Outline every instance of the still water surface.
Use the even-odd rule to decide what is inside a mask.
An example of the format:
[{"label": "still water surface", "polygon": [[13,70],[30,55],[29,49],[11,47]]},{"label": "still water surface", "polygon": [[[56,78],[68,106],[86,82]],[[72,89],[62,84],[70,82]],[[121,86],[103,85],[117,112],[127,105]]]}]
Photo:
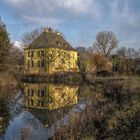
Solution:
[{"label": "still water surface", "polygon": [[59,84],[51,84],[28,83],[24,83],[24,87],[25,88],[14,91],[9,91],[9,96],[4,97],[0,97],[0,140],[22,140],[26,139],[39,140],[45,140],[47,137],[47,131],[52,125],[53,124],[61,119],[76,105],[87,98],[89,97],[85,95],[85,93],[89,93],[89,88],[85,86],[71,85]]}]

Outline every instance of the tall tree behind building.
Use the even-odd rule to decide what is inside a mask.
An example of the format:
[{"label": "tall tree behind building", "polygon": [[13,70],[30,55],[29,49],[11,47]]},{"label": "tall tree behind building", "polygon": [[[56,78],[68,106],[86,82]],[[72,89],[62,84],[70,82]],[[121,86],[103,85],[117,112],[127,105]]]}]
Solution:
[{"label": "tall tree behind building", "polygon": [[23,33],[22,42],[25,46],[30,44],[41,34],[44,30],[44,29],[42,26],[41,28],[32,30],[31,32],[26,32],[24,35]]},{"label": "tall tree behind building", "polygon": [[139,58],[139,51],[134,48],[130,48],[122,47],[118,50],[117,51],[117,52],[120,58],[120,64],[119,68],[120,66],[119,70],[121,73],[124,72],[128,73],[126,74],[134,73],[136,68],[136,60],[135,62],[136,58]]},{"label": "tall tree behind building", "polygon": [[1,19],[0,17],[0,72],[2,72],[9,69],[8,68],[10,62],[8,61],[10,61],[9,57],[10,43],[9,35],[6,29],[6,25],[4,23]]},{"label": "tall tree behind building", "polygon": [[107,31],[104,31],[100,32],[97,34],[95,43],[93,45],[93,49],[99,53],[100,54],[104,55],[105,57],[109,57],[114,49],[117,48],[118,44],[118,40],[116,36],[113,32]]}]

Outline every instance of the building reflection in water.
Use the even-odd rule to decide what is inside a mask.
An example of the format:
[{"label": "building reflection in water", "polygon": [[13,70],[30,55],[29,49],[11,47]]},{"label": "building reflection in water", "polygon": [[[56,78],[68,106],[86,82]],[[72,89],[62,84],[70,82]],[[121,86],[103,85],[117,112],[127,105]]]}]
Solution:
[{"label": "building reflection in water", "polygon": [[70,106],[77,104],[78,100],[77,94],[78,88],[78,86],[68,85],[61,85],[45,84],[29,83],[25,83],[24,86],[25,103],[25,107],[28,108],[40,109],[53,110],[62,108]]},{"label": "building reflection in water", "polygon": [[29,132],[31,133],[25,137],[35,140],[44,140],[44,139],[46,135],[46,128],[50,126],[64,117],[64,116],[74,105],[78,103],[78,95],[79,87],[76,85],[59,85],[40,83],[41,84],[35,83],[24,83],[24,97],[21,91],[21,93],[18,92],[7,98],[7,100],[0,100],[0,139],[2,138],[6,140],[9,140],[16,139],[20,140],[22,135],[24,136],[24,131],[21,131],[30,128],[31,128]]},{"label": "building reflection in water", "polygon": [[77,97],[79,87],[76,85],[59,85],[39,83],[24,83],[24,87],[25,105],[25,110],[29,111],[31,113],[46,127],[49,125],[50,125],[58,120],[63,117],[65,113],[67,113],[70,108],[78,102],[78,95]]}]

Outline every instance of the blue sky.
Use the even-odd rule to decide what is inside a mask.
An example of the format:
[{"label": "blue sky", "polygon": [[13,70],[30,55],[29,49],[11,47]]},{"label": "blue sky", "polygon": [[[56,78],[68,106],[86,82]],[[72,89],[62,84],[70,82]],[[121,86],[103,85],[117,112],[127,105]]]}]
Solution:
[{"label": "blue sky", "polygon": [[17,41],[21,42],[22,35],[26,32],[28,32],[36,28],[49,26],[62,32],[66,38],[74,47],[79,46],[83,46],[87,47],[92,46],[93,42],[95,41],[96,35],[98,32],[106,30],[107,31],[113,31],[119,39],[119,46],[124,46],[131,47],[140,48],[140,0],[1,0],[0,5],[0,15],[2,19],[6,25],[12,41]]}]

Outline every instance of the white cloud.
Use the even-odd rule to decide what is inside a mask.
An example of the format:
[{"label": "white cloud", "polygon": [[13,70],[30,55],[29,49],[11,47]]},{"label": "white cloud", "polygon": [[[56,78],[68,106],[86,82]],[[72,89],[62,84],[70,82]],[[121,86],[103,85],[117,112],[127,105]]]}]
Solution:
[{"label": "white cloud", "polygon": [[138,43],[140,44],[139,38],[140,34],[140,13],[139,13],[134,10],[134,6],[132,9],[132,6],[130,2],[130,0],[118,1],[120,0],[113,0],[110,6],[111,12],[112,24],[113,28],[118,34],[120,38],[121,44],[124,44],[130,47],[139,47],[138,44]]},{"label": "white cloud", "polygon": [[16,48],[17,51],[17,49],[21,51],[23,51],[24,46],[23,45],[22,43],[18,41],[14,41],[13,43],[12,41],[12,48],[13,52]]},{"label": "white cloud", "polygon": [[37,17],[33,16],[35,17],[24,15],[20,16],[25,20],[31,23],[34,23],[38,25],[38,24],[41,25],[46,25],[46,22],[49,26],[53,27],[54,25],[56,27],[60,22],[61,24],[62,20],[55,18],[51,17],[53,18],[49,17],[48,18],[42,17]]},{"label": "white cloud", "polygon": [[111,10],[113,22],[116,23],[114,24],[120,27],[120,30],[122,30],[122,28],[124,32],[124,30],[129,31],[138,31],[136,30],[140,29],[140,15],[136,14],[131,8],[128,0],[124,0],[124,2],[122,8],[120,8],[119,2],[118,0],[114,0],[111,5]]},{"label": "white cloud", "polygon": [[20,48],[21,48],[22,44],[18,41],[14,41],[13,44],[15,47]]},{"label": "white cloud", "polygon": [[43,23],[50,24],[58,24],[65,21],[74,20],[97,20],[101,18],[101,8],[97,0],[3,0],[6,2],[14,9],[15,9],[17,15],[21,18],[31,23],[35,22],[34,21],[41,24]]},{"label": "white cloud", "polygon": [[[74,42],[81,42],[81,44],[85,44],[91,40],[96,36],[97,32],[103,30],[112,30],[118,36],[121,43],[130,44],[137,44],[133,42],[138,42],[140,34],[140,17],[139,8],[135,12],[136,0],[3,0],[11,7],[16,14],[16,18],[22,23],[22,22],[26,25],[38,27],[39,26],[50,26],[54,28],[54,29],[58,28],[68,33],[71,38],[77,40]],[[75,35],[70,35],[73,33]]]}]

